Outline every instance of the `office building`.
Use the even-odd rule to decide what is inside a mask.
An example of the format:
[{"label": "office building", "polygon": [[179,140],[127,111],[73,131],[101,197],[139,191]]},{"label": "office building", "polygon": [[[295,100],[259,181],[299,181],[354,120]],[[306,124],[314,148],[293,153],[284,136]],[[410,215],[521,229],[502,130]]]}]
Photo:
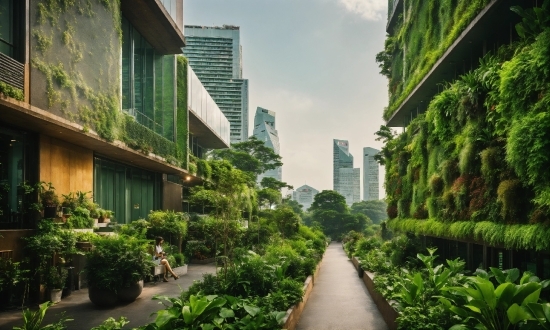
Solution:
[{"label": "office building", "polygon": [[20,188],[23,184],[34,185],[40,182],[51,182],[58,196],[78,192],[91,192],[93,199],[101,208],[114,211],[113,221],[122,224],[147,217],[151,210],[167,210],[182,211],[183,179],[188,185],[201,183],[200,178],[189,172],[189,151],[229,147],[229,123],[189,68],[186,59],[181,55],[185,42],[183,31],[183,0],[144,1],[138,0],[104,1],[67,1],[61,6],[32,0],[28,1],[0,1],[0,174],[0,250],[12,250],[14,261],[21,261],[23,237],[30,234],[40,216],[29,207],[39,201],[37,192],[28,193]]},{"label": "office building", "polygon": [[308,185],[303,185],[295,190],[292,194],[292,199],[302,205],[302,210],[306,211],[310,208],[314,200],[315,195],[319,193],[319,191],[312,187]]},{"label": "office building", "polygon": [[218,106],[230,122],[230,135],[231,143],[246,141],[248,137],[248,79],[243,79],[242,48],[240,44],[240,30],[238,26],[225,25],[220,27],[196,26],[185,26],[186,46],[183,51],[197,76]]},{"label": "office building", "polygon": [[364,147],[363,150],[363,201],[375,200],[379,200],[379,164],[375,158],[375,157],[379,152],[379,150],[368,147]]},{"label": "office building", "polygon": [[[264,142],[265,146],[273,149],[274,153],[278,155],[280,154],[280,147],[278,133],[276,129],[276,112],[259,107],[258,107],[255,114],[253,136],[259,140]],[[258,184],[265,177],[271,177],[279,181],[282,181],[282,168],[278,166],[278,168],[264,172],[258,176]]]},{"label": "office building", "polygon": [[353,157],[349,151],[349,142],[346,140],[333,139],[333,189],[346,197],[346,201],[348,205],[352,204],[360,201],[360,169],[353,169]]}]

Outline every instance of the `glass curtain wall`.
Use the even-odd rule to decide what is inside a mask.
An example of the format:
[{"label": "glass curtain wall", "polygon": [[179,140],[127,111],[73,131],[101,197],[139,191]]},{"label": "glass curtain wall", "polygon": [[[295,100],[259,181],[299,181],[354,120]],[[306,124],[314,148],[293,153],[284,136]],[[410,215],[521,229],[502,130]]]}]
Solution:
[{"label": "glass curtain wall", "polygon": [[122,106],[125,111],[136,118],[138,122],[153,131],[171,141],[175,140],[174,128],[175,122],[175,56],[171,55],[165,56],[157,54],[154,49],[128,21],[123,16],[122,23],[123,40],[122,51]]},{"label": "glass curtain wall", "polygon": [[25,190],[23,184],[34,185],[38,179],[38,155],[36,138],[29,133],[5,127],[0,124],[0,229],[28,229],[33,228],[34,224],[33,220],[35,215],[31,208],[31,204],[36,201],[36,193]]},{"label": "glass curtain wall", "polygon": [[114,219],[119,223],[126,223],[143,218],[146,218],[151,210],[157,210],[161,208],[161,175],[159,174],[96,157],[94,160],[94,201],[100,205],[100,207],[114,211]]}]

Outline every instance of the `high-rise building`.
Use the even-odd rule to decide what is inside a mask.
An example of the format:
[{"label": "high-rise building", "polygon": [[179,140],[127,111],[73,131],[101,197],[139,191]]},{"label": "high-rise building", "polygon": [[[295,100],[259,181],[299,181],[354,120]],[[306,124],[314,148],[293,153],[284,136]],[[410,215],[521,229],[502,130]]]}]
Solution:
[{"label": "high-rise building", "polygon": [[346,205],[352,205],[353,203],[360,202],[360,168],[340,168],[339,171],[339,189],[336,191],[346,198]]},{"label": "high-rise building", "polygon": [[[280,146],[278,134],[275,121],[276,113],[273,111],[258,107],[255,115],[253,136],[259,140],[264,142],[265,146],[271,148],[278,156],[280,153]],[[278,168],[264,172],[258,176],[258,183],[265,177],[271,177],[282,182],[282,168],[278,166]]]},{"label": "high-rise building", "polygon": [[344,168],[353,168],[353,156],[349,152],[349,144],[347,140],[342,140],[334,139],[333,142],[333,190],[338,191],[339,175],[339,169]]},{"label": "high-rise building", "polygon": [[379,152],[379,150],[368,147],[364,147],[363,150],[363,200],[367,201],[372,200],[379,200],[379,165],[375,157]]},{"label": "high-rise building", "polygon": [[292,199],[302,205],[302,209],[305,210],[309,209],[314,201],[314,199],[315,195],[319,193],[319,191],[312,187],[308,185],[303,185],[295,190],[292,195]]},{"label": "high-rise building", "polygon": [[242,78],[242,48],[240,44],[240,30],[238,26],[224,25],[220,27],[192,26],[185,26],[185,36],[187,44],[183,51],[195,73],[213,99],[230,122],[230,135],[231,143],[237,143],[247,140],[248,136],[248,80]]},{"label": "high-rise building", "polygon": [[343,140],[333,139],[333,189],[346,197],[346,203],[349,205],[360,201],[360,169],[353,169],[353,157],[349,152],[349,144],[347,140]]}]

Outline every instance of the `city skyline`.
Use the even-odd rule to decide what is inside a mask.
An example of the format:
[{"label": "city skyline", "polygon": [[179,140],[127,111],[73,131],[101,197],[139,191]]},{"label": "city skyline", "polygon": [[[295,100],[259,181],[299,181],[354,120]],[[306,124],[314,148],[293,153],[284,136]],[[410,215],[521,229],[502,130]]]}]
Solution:
[{"label": "city skyline", "polygon": [[363,196],[362,200],[366,201],[379,199],[379,165],[375,158],[375,157],[380,151],[376,149],[369,147],[364,147],[363,150]]},{"label": "city skyline", "polygon": [[351,205],[356,202],[360,202],[360,168],[353,168],[353,156],[349,151],[349,141],[345,140],[333,139],[333,190],[344,196],[346,200],[346,204]]},{"label": "city skyline", "polygon": [[[216,25],[231,24],[240,26],[240,40],[243,47],[243,75],[250,80],[250,108],[260,106],[277,111],[277,128],[280,138],[282,161],[284,165],[284,181],[296,187],[307,184],[321,190],[332,190],[331,143],[332,137],[341,137],[350,141],[352,154],[360,155],[364,146],[371,146],[380,150],[382,144],[374,134],[384,122],[380,116],[387,105],[387,79],[382,76],[375,60],[376,54],[384,49],[387,1],[375,6],[350,6],[349,2],[337,0],[304,0],[300,1],[282,0],[271,2],[244,0],[232,1],[212,0],[208,1],[186,0],[185,5],[185,22],[189,25]],[[250,112],[250,130],[252,131],[253,111]],[[381,185],[380,198],[386,196]],[[381,181],[384,175],[383,166],[380,170]]]}]

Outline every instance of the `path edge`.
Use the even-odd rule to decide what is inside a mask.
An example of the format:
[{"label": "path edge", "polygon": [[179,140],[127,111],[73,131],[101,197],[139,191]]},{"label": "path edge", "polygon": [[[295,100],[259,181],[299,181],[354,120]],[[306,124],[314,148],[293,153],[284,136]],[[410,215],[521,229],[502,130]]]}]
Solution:
[{"label": "path edge", "polygon": [[317,266],[313,275],[308,276],[304,284],[303,288],[304,294],[301,301],[286,311],[286,315],[284,319],[284,324],[283,329],[290,330],[295,330],[304,308],[308,300],[312,290],[314,286],[315,278],[318,275],[324,256],[323,257]]}]

